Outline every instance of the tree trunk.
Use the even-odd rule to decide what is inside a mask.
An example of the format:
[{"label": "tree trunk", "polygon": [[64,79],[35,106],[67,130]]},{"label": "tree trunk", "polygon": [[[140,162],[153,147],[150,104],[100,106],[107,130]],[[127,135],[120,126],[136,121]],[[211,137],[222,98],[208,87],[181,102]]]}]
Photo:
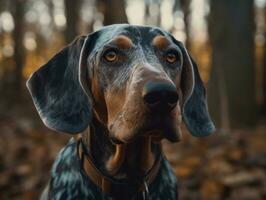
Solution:
[{"label": "tree trunk", "polygon": [[14,80],[12,80],[12,85],[14,82],[14,91],[16,91],[16,98],[19,98],[21,94],[22,86],[22,81],[23,77],[22,74],[23,68],[25,61],[25,49],[23,44],[24,32],[24,27],[25,25],[24,20],[25,6],[26,0],[14,0],[14,5],[11,11],[13,16],[14,22],[13,40],[14,42],[14,57],[15,65]]},{"label": "tree trunk", "polygon": [[255,89],[254,73],[255,69],[254,64],[254,21],[253,0],[211,0],[210,3],[209,30],[210,40],[212,47],[212,65],[211,78],[209,84],[209,100],[210,112],[218,127],[228,128],[229,124],[233,128],[237,127],[250,126],[254,125],[256,118]]},{"label": "tree trunk", "polygon": [[109,25],[117,23],[128,23],[127,17],[125,9],[125,4],[124,0],[99,0],[98,3],[98,8],[104,15],[104,19],[103,24],[105,25]]},{"label": "tree trunk", "polygon": [[49,9],[48,12],[49,10],[49,14],[51,18],[51,26],[52,30],[56,30],[56,27],[54,19],[54,4],[53,0],[47,0],[46,3]]},{"label": "tree trunk", "polygon": [[[145,1],[145,11],[144,20],[146,25],[162,26],[161,25],[161,1],[153,0],[149,1]],[[153,12],[155,13],[151,13],[152,10],[150,10],[152,6],[153,10],[154,8]]]},{"label": "tree trunk", "polygon": [[184,15],[184,21],[185,27],[184,27],[186,35],[186,48],[189,49],[191,48],[190,40],[191,42],[190,35],[190,26],[189,22],[190,12],[190,6],[191,0],[180,0],[181,8],[182,11]]},{"label": "tree trunk", "polygon": [[2,12],[7,6],[7,1],[5,0],[0,0],[0,12]]},{"label": "tree trunk", "polygon": [[71,43],[79,34],[79,26],[80,14],[80,10],[82,2],[81,0],[74,0],[76,1],[70,0],[64,0],[65,6],[66,23],[65,36],[65,40],[66,44]]},{"label": "tree trunk", "polygon": [[[263,115],[266,116],[266,42],[264,42],[264,61],[263,66],[264,64],[263,68],[264,72],[263,83],[263,97],[262,112]],[[266,5],[264,9],[265,23],[266,21]],[[266,40],[266,30],[265,28],[264,37]]]},{"label": "tree trunk", "polygon": [[[264,66],[263,68],[264,72],[263,76],[264,74],[263,83],[263,98],[262,109],[262,113],[265,117],[266,115],[266,42],[264,45]],[[265,33],[265,37],[266,39],[266,35]]]}]

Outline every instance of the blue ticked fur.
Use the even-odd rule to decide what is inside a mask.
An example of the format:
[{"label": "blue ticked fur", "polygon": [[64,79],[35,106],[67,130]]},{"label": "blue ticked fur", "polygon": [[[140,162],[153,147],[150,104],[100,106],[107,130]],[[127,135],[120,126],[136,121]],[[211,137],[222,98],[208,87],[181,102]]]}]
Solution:
[{"label": "blue ticked fur", "polygon": [[[53,165],[51,174],[51,178],[49,183],[48,190],[42,195],[48,199],[55,200],[83,200],[87,199],[92,200],[111,200],[112,198],[105,195],[91,182],[86,175],[81,167],[80,160],[77,153],[76,141],[72,138],[69,142],[60,152],[56,160]],[[169,165],[168,161],[163,157],[161,167],[157,176],[154,181],[149,187],[150,195],[150,199],[155,200],[162,200],[177,199],[177,185],[176,178]],[[138,199],[138,195],[134,197],[128,197],[128,200],[133,199]]]},{"label": "blue ticked fur", "polygon": [[[83,132],[82,137],[86,146],[90,152],[98,170],[104,174],[117,180],[139,181],[138,177],[142,177],[148,172],[155,161],[156,155],[161,155],[160,140],[165,138],[171,141],[177,141],[182,117],[191,135],[200,137],[210,135],[215,129],[209,115],[207,105],[206,92],[198,71],[197,66],[183,45],[170,34],[156,27],[142,26],[134,26],[123,24],[108,26],[86,36],[81,36],[54,56],[51,60],[44,65],[29,78],[27,85],[38,113],[45,125],[54,130],[72,134],[77,134]],[[41,198],[43,200],[81,200],[85,199],[98,200],[104,199],[108,200],[112,198],[104,194],[91,180],[84,171],[76,149],[77,142],[72,138],[65,148],[61,150],[53,166],[50,181]],[[150,199],[155,200],[172,200],[177,199],[177,188],[176,179],[166,159],[163,157],[158,174],[153,182],[149,185]],[[167,85],[172,84],[172,93],[176,94],[172,109],[161,112],[161,107],[153,113],[144,100],[145,85],[149,82],[155,83],[157,81]],[[129,195],[126,191],[121,198],[120,184],[116,199],[140,199],[140,194]],[[110,62],[103,56],[112,51],[117,57],[116,62]],[[170,64],[165,58],[169,53],[176,61]],[[170,96],[165,93],[163,99]],[[155,39],[161,38],[164,42]],[[154,99],[158,98],[153,95]]]}]

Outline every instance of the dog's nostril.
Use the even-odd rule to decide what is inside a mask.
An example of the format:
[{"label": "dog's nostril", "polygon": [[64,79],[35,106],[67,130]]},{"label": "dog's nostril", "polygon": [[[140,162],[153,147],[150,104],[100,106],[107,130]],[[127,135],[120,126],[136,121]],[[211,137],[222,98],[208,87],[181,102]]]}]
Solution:
[{"label": "dog's nostril", "polygon": [[159,103],[161,99],[160,94],[160,92],[149,92],[151,93],[146,93],[148,94],[144,95],[144,102],[151,106],[155,105]]},{"label": "dog's nostril", "polygon": [[169,109],[171,110],[176,107],[178,99],[178,96],[176,92],[175,93],[171,92],[173,93],[169,93],[166,98],[167,100],[166,99],[168,108]]},{"label": "dog's nostril", "polygon": [[172,92],[170,95],[170,93],[165,97],[167,98],[167,102],[170,104],[176,104],[178,100],[178,97],[177,92]]},{"label": "dog's nostril", "polygon": [[152,109],[169,110],[173,109],[176,105],[178,100],[178,96],[177,91],[174,85],[170,83],[160,82],[149,82],[144,86],[143,95],[143,99],[145,103],[148,107]]}]

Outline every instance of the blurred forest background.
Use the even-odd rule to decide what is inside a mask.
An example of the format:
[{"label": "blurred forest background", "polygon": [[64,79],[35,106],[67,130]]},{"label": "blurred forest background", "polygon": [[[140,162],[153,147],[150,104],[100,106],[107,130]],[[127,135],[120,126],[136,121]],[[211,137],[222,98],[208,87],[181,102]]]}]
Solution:
[{"label": "blurred forest background", "polygon": [[179,40],[183,41],[199,65],[201,74],[208,90],[209,109],[217,127],[217,133],[207,138],[201,139],[195,138],[185,133],[182,141],[177,144],[165,144],[165,151],[179,180],[179,187],[180,199],[202,199],[206,200],[225,199],[258,200],[266,198],[266,78],[266,0],[131,0],[0,0],[0,199],[18,199],[26,200],[37,199],[49,178],[49,171],[57,153],[68,140],[70,136],[56,133],[46,128],[39,118],[28,93],[25,87],[25,82],[31,73],[50,59],[52,55],[69,43],[79,34],[87,34],[105,25],[116,23],[144,24],[159,26],[169,31]]}]

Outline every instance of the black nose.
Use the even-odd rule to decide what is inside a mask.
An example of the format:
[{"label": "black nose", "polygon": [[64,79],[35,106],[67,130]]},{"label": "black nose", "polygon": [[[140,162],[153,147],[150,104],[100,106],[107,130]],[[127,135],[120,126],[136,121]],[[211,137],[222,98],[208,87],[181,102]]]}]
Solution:
[{"label": "black nose", "polygon": [[143,99],[145,103],[150,109],[160,111],[169,111],[173,109],[176,105],[178,100],[178,96],[176,88],[174,85],[168,82],[148,82],[144,87],[143,94],[142,92]]}]

